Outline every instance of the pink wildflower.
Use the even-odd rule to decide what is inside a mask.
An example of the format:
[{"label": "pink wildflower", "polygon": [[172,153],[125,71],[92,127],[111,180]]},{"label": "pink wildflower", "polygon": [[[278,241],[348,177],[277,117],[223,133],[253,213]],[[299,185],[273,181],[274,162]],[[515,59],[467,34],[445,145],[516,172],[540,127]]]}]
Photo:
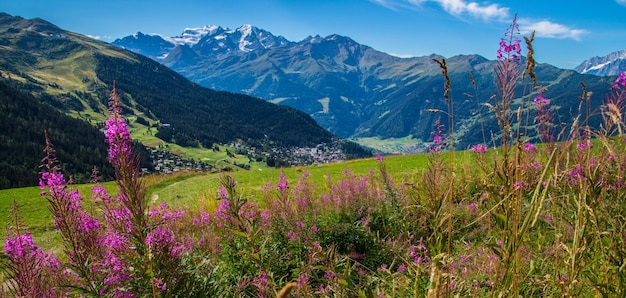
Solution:
[{"label": "pink wildflower", "polygon": [[224,185],[221,185],[218,190],[218,196],[220,199],[224,199],[228,198],[228,194],[226,189]]},{"label": "pink wildflower", "polygon": [[537,151],[537,147],[534,144],[530,143],[525,143],[524,146],[524,150],[529,152],[533,152],[533,153]]},{"label": "pink wildflower", "polygon": [[487,146],[486,146],[482,144],[476,144],[471,147],[471,151],[478,153],[486,153],[488,149]]},{"label": "pink wildflower", "polygon": [[626,72],[624,71],[622,71],[619,75],[614,84],[612,87],[612,89],[621,88],[626,88]]},{"label": "pink wildflower", "polygon": [[279,181],[277,185],[277,189],[280,193],[281,192],[288,189],[289,187],[285,174],[281,172],[280,176],[279,177]]}]

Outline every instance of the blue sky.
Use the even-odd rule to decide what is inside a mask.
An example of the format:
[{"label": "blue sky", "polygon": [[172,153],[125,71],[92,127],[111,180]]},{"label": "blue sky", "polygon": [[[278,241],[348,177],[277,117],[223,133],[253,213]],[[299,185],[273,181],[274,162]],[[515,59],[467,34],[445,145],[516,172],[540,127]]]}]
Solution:
[{"label": "blue sky", "polygon": [[245,24],[250,24],[297,42],[311,35],[341,34],[381,51],[400,56],[421,56],[435,53],[448,57],[459,54],[479,54],[494,60],[499,40],[516,13],[523,34],[528,35],[532,29],[536,31],[535,49],[537,62],[552,64],[564,68],[573,68],[586,59],[626,49],[626,0],[569,1],[541,0],[504,1],[500,0],[320,0],[313,1],[293,0],[243,0],[227,1],[197,0],[193,1],[175,0],[111,0],[105,1],[83,0],[3,0],[0,4],[0,11],[26,18],[41,17],[65,29],[109,41],[138,32],[168,36],[178,35],[187,27],[201,27],[205,25],[217,25],[234,29]]}]

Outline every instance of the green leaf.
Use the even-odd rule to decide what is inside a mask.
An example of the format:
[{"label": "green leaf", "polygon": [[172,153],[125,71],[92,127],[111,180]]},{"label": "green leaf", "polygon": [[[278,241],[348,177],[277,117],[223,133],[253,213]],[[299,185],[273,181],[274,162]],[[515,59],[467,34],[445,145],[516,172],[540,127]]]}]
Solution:
[{"label": "green leaf", "polygon": [[506,218],[504,214],[498,213],[492,213],[492,215],[493,215],[497,225],[498,225],[500,229],[504,229],[506,224]]}]

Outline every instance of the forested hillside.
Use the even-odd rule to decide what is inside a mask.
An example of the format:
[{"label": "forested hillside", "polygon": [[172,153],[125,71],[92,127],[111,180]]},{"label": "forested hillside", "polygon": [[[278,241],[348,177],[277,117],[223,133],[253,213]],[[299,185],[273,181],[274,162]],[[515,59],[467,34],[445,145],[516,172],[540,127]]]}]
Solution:
[{"label": "forested hillside", "polygon": [[157,136],[166,141],[171,141],[183,146],[196,146],[200,145],[211,148],[214,143],[226,143],[239,140],[256,142],[266,140],[280,146],[313,146],[320,143],[331,141],[332,134],[318,126],[310,116],[293,108],[275,105],[260,99],[245,95],[211,90],[189,81],[173,71],[143,56],[135,61],[98,54],[96,58],[96,72],[100,80],[107,82],[117,81],[118,89],[124,93],[123,98],[131,95],[136,104],[135,108],[146,114],[153,115],[168,127],[160,127]]},{"label": "forested hillside", "polygon": [[20,91],[0,79],[0,136],[0,152],[4,155],[0,159],[0,189],[36,185],[39,177],[39,165],[43,156],[43,149],[45,145],[44,131],[48,132],[49,138],[55,147],[56,153],[64,172],[73,177],[74,181],[81,182],[89,181],[93,167],[97,167],[103,177],[109,179],[113,178],[113,171],[107,159],[107,147],[104,140],[104,135],[95,127],[81,120],[72,118]]}]

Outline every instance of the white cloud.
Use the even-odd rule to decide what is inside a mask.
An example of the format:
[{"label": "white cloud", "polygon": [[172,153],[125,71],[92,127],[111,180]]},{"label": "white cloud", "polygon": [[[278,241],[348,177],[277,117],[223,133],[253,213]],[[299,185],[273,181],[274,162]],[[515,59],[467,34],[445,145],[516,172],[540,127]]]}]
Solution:
[{"label": "white cloud", "polygon": [[626,6],[626,0],[615,0],[616,2],[617,3],[621,5]]},{"label": "white cloud", "polygon": [[488,21],[492,19],[496,19],[501,20],[509,18],[509,8],[500,6],[499,4],[480,4],[477,2],[468,2],[464,0],[430,0],[439,4],[449,13],[456,16],[461,16],[467,14],[475,18],[483,19],[484,21]]},{"label": "white cloud", "polygon": [[481,3],[472,1],[460,0],[369,0],[371,2],[395,11],[399,8],[418,7],[427,2],[437,3],[440,6],[448,13],[458,17],[469,16],[487,21],[494,19],[502,21],[510,18],[509,9],[498,4],[490,4],[485,2]]},{"label": "white cloud", "polygon": [[581,40],[583,36],[589,33],[587,30],[573,28],[562,24],[554,23],[550,21],[546,20],[537,21],[533,21],[526,19],[519,19],[518,21],[520,28],[520,32],[523,34],[528,34],[534,31],[537,37],[553,38],[562,39],[573,39],[579,41]]},{"label": "white cloud", "polygon": [[87,34],[86,36],[87,36],[94,39],[101,40],[102,38],[100,36],[96,35],[91,35]]},{"label": "white cloud", "polygon": [[[512,18],[510,12],[511,8],[495,3],[483,2],[479,2],[468,0],[369,0],[371,2],[395,11],[399,8],[406,8],[407,6],[418,7],[428,2],[435,3],[448,13],[458,17],[463,17],[467,16],[485,21],[489,21],[494,20],[505,23],[509,23]],[[536,37],[563,39],[572,39],[580,41],[589,31],[575,28],[546,20],[537,21],[528,19],[517,19],[521,34],[528,34],[535,30]],[[615,0],[616,2],[626,6],[626,0]]]}]

